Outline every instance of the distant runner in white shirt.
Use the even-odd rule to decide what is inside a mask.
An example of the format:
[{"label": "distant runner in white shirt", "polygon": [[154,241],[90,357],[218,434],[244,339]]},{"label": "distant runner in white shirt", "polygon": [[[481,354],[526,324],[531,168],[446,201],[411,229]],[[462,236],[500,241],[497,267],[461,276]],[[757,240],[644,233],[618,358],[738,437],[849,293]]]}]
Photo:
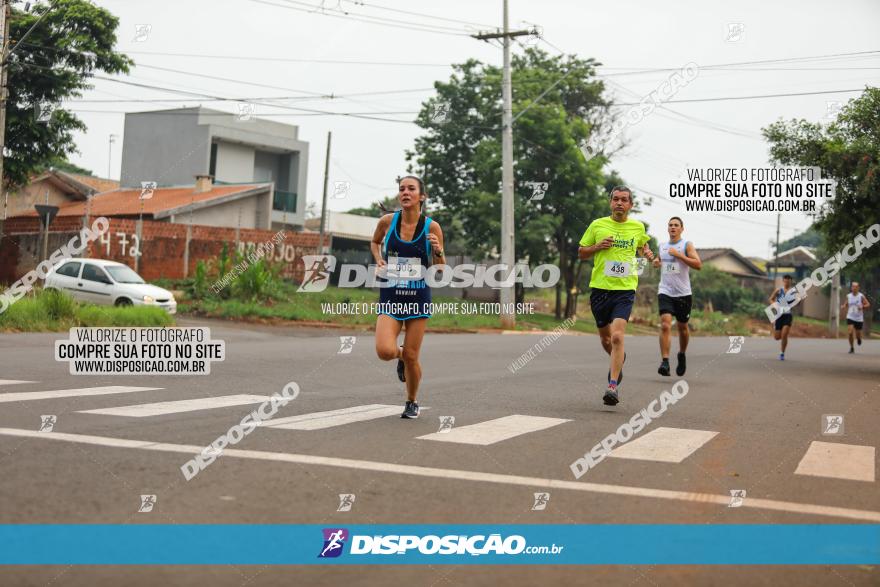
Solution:
[{"label": "distant runner in white shirt", "polygon": [[686,371],[686,358],[685,354],[689,340],[689,330],[688,323],[692,305],[692,293],[689,275],[690,269],[701,270],[702,264],[693,243],[682,239],[683,221],[678,217],[672,217],[668,223],[669,242],[659,245],[659,254],[653,263],[654,267],[662,269],[658,292],[658,301],[661,324],[659,339],[661,355],[661,362],[658,373],[664,376],[670,376],[669,356],[671,345],[671,323],[674,315],[677,324],[679,347],[677,358],[676,375],[683,376]]},{"label": "distant runner in white shirt", "polygon": [[861,332],[863,327],[864,317],[864,310],[869,308],[870,304],[864,294],[860,293],[860,287],[858,282],[852,282],[851,287],[851,292],[847,294],[846,300],[841,307],[841,311],[847,308],[846,319],[848,327],[848,338],[850,346],[849,354],[854,353],[854,336],[859,344],[858,345],[862,344]]}]

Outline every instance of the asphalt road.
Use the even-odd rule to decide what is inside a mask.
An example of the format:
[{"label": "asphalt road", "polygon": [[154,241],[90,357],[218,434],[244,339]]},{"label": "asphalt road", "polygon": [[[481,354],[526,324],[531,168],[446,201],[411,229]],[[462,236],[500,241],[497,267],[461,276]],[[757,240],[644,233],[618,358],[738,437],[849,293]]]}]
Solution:
[{"label": "asphalt road", "polygon": [[[394,414],[351,422],[351,411],[328,421],[315,413],[378,405],[403,407],[403,389],[393,365],[376,359],[371,333],[275,328],[182,320],[183,325],[211,325],[213,338],[226,340],[227,360],[213,365],[209,376],[70,376],[67,364],[54,361],[53,343],[60,334],[0,334],[1,380],[24,381],[0,385],[0,523],[217,523],[316,524],[547,523],[570,524],[879,523],[880,515],[875,448],[880,444],[880,343],[871,340],[848,356],[846,340],[793,339],[783,363],[772,339],[746,338],[739,353],[730,353],[727,338],[693,338],[688,354],[687,394],[628,443],[641,451],[641,458],[607,458],[576,481],[569,465],[679,380],[656,374],[659,356],[655,337],[626,337],[627,360],[618,407],[601,405],[608,362],[595,335],[565,335],[540,350],[513,374],[507,367],[542,339],[542,335],[427,334],[422,351],[421,419],[404,421]],[[525,567],[264,567],[230,565],[222,567],[8,567],[0,569],[2,585],[377,585],[508,584],[697,585],[880,585],[880,569],[875,567],[563,566]],[[179,468],[188,457],[179,445],[205,447],[256,407],[254,403],[140,417],[81,412],[151,403],[245,394],[269,396],[294,380],[302,393],[279,411],[274,420],[305,414],[318,429],[260,427],[234,447],[259,453],[225,454],[188,482]],[[131,385],[150,389],[133,392],[38,399],[13,393]],[[843,435],[822,434],[825,414],[844,415]],[[115,439],[165,443],[166,451],[124,445]],[[153,512],[138,512],[142,494],[157,495]],[[340,354],[340,335],[357,336],[350,354]],[[52,431],[37,434],[43,414],[57,417]],[[535,492],[551,494],[545,510],[533,510]],[[746,490],[742,507],[730,507],[730,490]],[[342,493],[356,496],[350,511],[337,511]],[[435,434],[446,416],[455,417],[451,432]]]}]

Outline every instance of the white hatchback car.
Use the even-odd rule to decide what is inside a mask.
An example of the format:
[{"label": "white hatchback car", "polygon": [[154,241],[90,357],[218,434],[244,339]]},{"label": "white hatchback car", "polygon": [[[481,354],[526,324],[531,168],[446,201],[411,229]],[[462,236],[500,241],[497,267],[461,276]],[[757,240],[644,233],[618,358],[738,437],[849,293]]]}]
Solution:
[{"label": "white hatchback car", "polygon": [[171,314],[175,314],[177,305],[172,293],[162,288],[148,284],[132,269],[119,262],[97,259],[70,259],[50,271],[45,280],[45,288],[65,291],[78,301],[117,306],[142,305],[161,307]]}]

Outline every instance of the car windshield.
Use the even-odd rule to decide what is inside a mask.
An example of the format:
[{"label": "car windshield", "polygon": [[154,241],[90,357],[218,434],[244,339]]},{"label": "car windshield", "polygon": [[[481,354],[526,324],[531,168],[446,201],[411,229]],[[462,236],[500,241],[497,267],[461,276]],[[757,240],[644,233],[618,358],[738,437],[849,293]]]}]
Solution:
[{"label": "car windshield", "polygon": [[135,272],[127,266],[106,266],[105,268],[114,280],[119,283],[124,283],[141,284],[146,282]]}]

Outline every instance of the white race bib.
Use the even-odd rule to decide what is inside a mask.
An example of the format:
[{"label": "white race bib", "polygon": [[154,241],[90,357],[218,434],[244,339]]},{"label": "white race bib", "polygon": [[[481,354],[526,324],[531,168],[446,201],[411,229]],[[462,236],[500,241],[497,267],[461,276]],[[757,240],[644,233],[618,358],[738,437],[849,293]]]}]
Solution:
[{"label": "white race bib", "polygon": [[423,267],[419,258],[389,256],[387,264],[387,276],[389,279],[408,280],[417,280],[422,278],[422,271]]},{"label": "white race bib", "polygon": [[604,275],[610,277],[615,277],[619,278],[628,277],[631,272],[631,264],[626,262],[618,261],[605,261]]},{"label": "white race bib", "polygon": [[679,265],[677,261],[663,261],[661,267],[662,273],[667,274],[679,274],[681,271]]}]

